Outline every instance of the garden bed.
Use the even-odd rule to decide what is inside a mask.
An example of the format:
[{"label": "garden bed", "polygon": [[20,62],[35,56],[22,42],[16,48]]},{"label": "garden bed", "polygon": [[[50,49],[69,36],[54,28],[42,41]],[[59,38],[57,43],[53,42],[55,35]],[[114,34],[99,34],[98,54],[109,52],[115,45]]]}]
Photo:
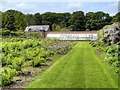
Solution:
[{"label": "garden bed", "polygon": [[35,38],[18,38],[20,39],[12,38],[4,38],[2,44],[1,42],[2,46],[2,82],[3,88],[20,88],[25,86],[27,82],[28,82],[35,76],[39,73],[40,73],[46,69],[54,63],[54,59],[56,59],[60,56],[64,55],[71,50],[73,45],[75,44],[74,42],[66,41],[67,42],[60,41],[56,39],[48,38],[42,40]]}]

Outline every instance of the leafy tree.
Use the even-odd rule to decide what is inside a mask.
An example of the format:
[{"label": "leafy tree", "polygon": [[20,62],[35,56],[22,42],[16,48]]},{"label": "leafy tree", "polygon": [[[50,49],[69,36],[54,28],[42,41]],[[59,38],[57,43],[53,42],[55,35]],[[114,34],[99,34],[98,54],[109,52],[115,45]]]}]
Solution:
[{"label": "leafy tree", "polygon": [[4,13],[2,13],[2,27],[8,29],[12,31],[24,30],[26,26],[26,20],[25,16],[22,12],[14,10],[9,10]]},{"label": "leafy tree", "polygon": [[41,15],[42,17],[42,24],[46,24],[51,25],[55,23],[56,23],[57,19],[56,13],[48,12],[45,13]]},{"label": "leafy tree", "polygon": [[52,27],[52,31],[60,31],[61,29],[60,25],[56,24],[53,24]]},{"label": "leafy tree", "polygon": [[27,14],[25,17],[27,22],[27,26],[31,25],[35,25],[35,18],[33,14]]},{"label": "leafy tree", "polygon": [[41,13],[35,13],[35,24],[37,25],[41,25],[42,23],[42,18],[40,14]]},{"label": "leafy tree", "polygon": [[86,20],[91,20],[92,18],[92,21],[95,17],[94,18],[95,14],[94,12],[89,12],[87,13],[86,14]]},{"label": "leafy tree", "polygon": [[55,23],[60,24],[61,27],[68,27],[69,25],[68,21],[69,21],[71,14],[69,13],[57,13],[57,22]]},{"label": "leafy tree", "polygon": [[120,22],[120,12],[119,12],[114,16],[113,17],[113,18],[111,22],[112,23],[116,22]]},{"label": "leafy tree", "polygon": [[105,25],[110,24],[110,23],[112,19],[109,15],[108,13],[104,13],[104,12],[99,11],[95,13],[94,12],[90,12],[86,13],[86,21],[85,28],[91,30],[98,30],[105,26]]},{"label": "leafy tree", "polygon": [[70,26],[68,26],[72,29],[71,30],[75,31],[73,30],[81,31],[79,30],[84,30],[85,28],[85,19],[84,12],[82,11],[76,11],[75,13],[74,11],[69,20],[69,22]]},{"label": "leafy tree", "polygon": [[120,21],[119,16],[120,16],[119,13],[112,17],[107,13],[101,12],[102,11],[94,12],[90,12],[86,13],[85,17],[83,11],[78,11],[74,12],[71,14],[67,12],[65,13],[59,13],[47,12],[42,14],[38,13],[32,14],[23,14],[22,12],[15,10],[8,10],[5,12],[0,12],[0,15],[2,14],[2,19],[1,16],[0,17],[1,22],[2,20],[2,26],[0,23],[0,27],[8,29],[12,31],[26,30],[25,29],[25,27],[31,25],[42,25],[40,24],[49,25],[51,26],[49,27],[55,31],[59,31],[64,29],[61,28],[66,28],[67,30],[67,28],[73,31],[75,30],[79,31],[87,29],[88,30],[98,30],[102,28],[104,26],[110,24],[114,22],[116,22]]},{"label": "leafy tree", "polygon": [[15,14],[15,10],[10,10],[6,11],[4,15],[6,16],[4,16],[4,20],[3,23],[4,21],[3,26],[7,29],[8,29],[12,31],[15,31],[15,24],[14,26],[15,20],[15,16],[14,18]]},{"label": "leafy tree", "polygon": [[14,26],[15,19],[13,15],[9,15],[11,16],[7,17],[7,22],[6,20],[7,24],[5,26],[6,29],[13,31],[15,31],[15,24]]},{"label": "leafy tree", "polygon": [[15,16],[15,27],[17,31],[20,30],[25,30],[25,28],[27,25],[26,26],[27,20],[26,22],[25,15],[21,12],[17,12]]}]

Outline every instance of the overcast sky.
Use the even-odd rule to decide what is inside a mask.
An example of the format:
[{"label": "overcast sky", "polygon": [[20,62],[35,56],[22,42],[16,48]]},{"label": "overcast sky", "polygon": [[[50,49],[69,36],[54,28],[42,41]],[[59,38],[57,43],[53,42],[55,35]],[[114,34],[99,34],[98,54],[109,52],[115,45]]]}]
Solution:
[{"label": "overcast sky", "polygon": [[97,0],[99,1],[95,0],[97,1],[93,0],[90,1],[92,2],[88,2],[84,0],[84,2],[82,1],[76,0],[78,1],[72,0],[68,0],[64,1],[66,0],[62,1],[64,0],[58,1],[59,0],[55,1],[52,1],[52,2],[49,0],[28,0],[30,1],[26,0],[21,0],[17,1],[13,0],[13,1],[2,0],[0,3],[1,4],[0,7],[0,11],[5,11],[11,9],[13,9],[21,11],[24,13],[27,13],[25,14],[29,13],[33,14],[39,12],[39,13],[50,12],[48,11],[53,12],[69,12],[80,11],[84,11],[85,13],[88,12],[92,11],[94,12],[99,11],[103,11],[110,14],[111,15],[115,15],[118,11],[118,1],[116,0],[109,0],[105,2],[101,0],[102,1]]}]

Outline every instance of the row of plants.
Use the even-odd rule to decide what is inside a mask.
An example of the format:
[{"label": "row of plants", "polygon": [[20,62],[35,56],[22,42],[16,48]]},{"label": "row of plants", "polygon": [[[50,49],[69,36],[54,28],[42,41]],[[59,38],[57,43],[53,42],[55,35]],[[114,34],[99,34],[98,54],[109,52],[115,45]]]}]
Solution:
[{"label": "row of plants", "polygon": [[99,52],[103,52],[101,53],[106,55],[104,55],[104,60],[109,63],[109,64],[117,74],[118,74],[120,62],[119,57],[120,59],[120,52],[119,51],[120,49],[118,44],[113,44],[109,46],[107,45],[109,44],[101,44],[100,46],[100,42],[99,44],[96,40],[96,42],[90,42],[90,44],[94,47],[96,48],[94,49],[101,51]]},{"label": "row of plants", "polygon": [[[8,40],[11,36],[11,38],[15,37],[16,39],[16,37],[20,39],[21,38],[43,38],[43,37],[42,33],[34,32],[29,32],[17,31],[18,32],[14,31],[11,31],[7,29],[1,28],[0,30],[0,34],[3,38],[6,37],[4,38],[8,37]],[[18,40],[18,39],[17,38],[17,40]]]},{"label": "row of plants", "polygon": [[118,73],[119,69],[120,62],[119,58],[120,54],[119,49],[120,51],[119,45],[113,44],[115,45],[108,46],[105,51],[107,52],[105,59],[108,63],[112,66],[116,73]]},{"label": "row of plants", "polygon": [[13,77],[20,75],[20,74],[22,71],[23,73],[22,68],[32,66],[33,68],[35,67],[39,67],[47,63],[45,62],[49,61],[53,60],[53,56],[56,54],[64,55],[65,54],[72,48],[72,45],[70,41],[68,42],[59,41],[59,40],[51,38],[47,38],[42,40],[41,39],[33,38],[13,38],[7,39],[9,38],[3,38],[3,42],[0,43],[2,46],[2,51],[1,55],[2,61],[2,85],[8,85],[10,84]]},{"label": "row of plants", "polygon": [[104,56],[104,60],[109,63],[109,64],[114,70],[117,74],[118,74],[120,63],[119,57],[120,59],[119,55],[120,57],[120,52],[119,51],[120,49],[119,44],[120,46],[120,41],[118,41],[115,43],[110,43],[109,41],[111,41],[107,38],[106,37],[106,41],[108,41],[109,42],[105,42],[103,41],[103,37],[105,40],[104,36],[104,32],[107,30],[111,29],[110,26],[105,26],[104,28],[99,31],[98,32],[98,40],[94,41],[91,41],[90,43],[92,46],[96,48],[96,50],[98,50],[104,53],[105,55]]},{"label": "row of plants", "polygon": [[[2,67],[3,65],[2,72],[2,84],[4,85],[8,85],[10,82],[12,77],[15,77],[13,76],[18,75],[21,70],[22,67],[24,63],[31,60],[33,61],[32,63],[34,63],[35,60],[34,59],[34,58],[38,58],[39,54],[41,55],[41,51],[43,53],[47,52],[41,48],[41,40],[37,39],[39,40],[34,39],[36,40],[32,39],[24,39],[24,41],[12,42],[2,42],[2,55],[1,53],[2,61]],[[34,54],[36,55],[33,55],[34,51],[35,53],[38,48],[39,50],[40,51]],[[9,70],[12,72],[7,71]],[[15,73],[16,71],[18,73]],[[16,74],[11,74],[14,73]],[[43,55],[45,56],[45,54]],[[43,58],[45,59],[47,58]],[[15,72],[13,72],[14,70]],[[37,57],[34,57],[35,56]],[[30,58],[31,57],[33,58]]]},{"label": "row of plants", "polygon": [[70,49],[71,51],[72,45],[73,44],[69,42],[71,41],[58,41],[56,42],[46,46],[45,47],[46,50],[49,50],[55,53],[63,55],[66,54]]}]

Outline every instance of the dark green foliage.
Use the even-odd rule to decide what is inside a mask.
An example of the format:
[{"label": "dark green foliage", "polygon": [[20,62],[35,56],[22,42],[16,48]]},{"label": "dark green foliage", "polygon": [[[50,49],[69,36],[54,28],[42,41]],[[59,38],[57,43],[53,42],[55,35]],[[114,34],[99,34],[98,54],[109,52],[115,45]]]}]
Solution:
[{"label": "dark green foliage", "polygon": [[114,56],[118,56],[118,54],[120,54],[118,45],[110,45],[112,46],[108,46],[106,50],[106,52],[110,54],[114,57]]},{"label": "dark green foliage", "polygon": [[80,31],[85,29],[85,19],[84,12],[80,11],[76,11],[75,13],[74,11],[69,20],[70,25],[69,28],[71,28],[72,31],[77,31],[75,30]]},{"label": "dark green foliage", "polygon": [[27,22],[27,26],[31,25],[35,25],[35,16],[31,14],[27,14],[26,16],[25,14],[25,18]]},{"label": "dark green foliage", "polygon": [[109,15],[108,13],[100,12],[101,11],[94,13],[95,12],[90,12],[86,13],[86,21],[85,28],[91,30],[98,30],[102,28],[106,25],[109,25],[112,19]]},{"label": "dark green foliage", "polygon": [[0,29],[0,34],[3,36],[9,36],[11,34],[10,30]]},{"label": "dark green foliage", "polygon": [[7,19],[7,21],[5,22],[7,22],[5,26],[6,29],[13,31],[15,30],[15,26],[14,25],[15,19],[13,15],[10,15]]},{"label": "dark green foliage", "polygon": [[[86,13],[86,15],[85,16],[83,11],[78,11],[74,12],[71,14],[68,12],[64,13],[60,13],[46,12],[42,14],[38,13],[32,14],[23,14],[22,12],[15,10],[9,10],[5,12],[1,12],[2,16],[2,26],[0,27],[5,28],[6,28],[12,31],[21,31],[25,30],[25,27],[31,25],[50,25],[50,29],[54,28],[52,27],[55,25],[60,27],[60,29],[59,30],[56,28],[53,29],[55,31],[59,31],[64,30],[63,31],[65,30],[61,28],[67,28],[73,31],[79,31],[84,30],[85,32],[86,28],[88,30],[98,30],[105,26],[106,25],[110,24],[114,22],[118,22],[119,14],[119,13],[114,16],[114,17],[110,17],[108,13],[100,12],[102,11],[94,12],[90,12]],[[113,18],[113,20],[111,19]]]},{"label": "dark green foliage", "polygon": [[41,15],[42,17],[42,24],[44,24],[51,25],[55,23],[57,19],[56,13],[48,12],[45,13]]},{"label": "dark green foliage", "polygon": [[107,60],[109,64],[113,67],[117,74],[119,70],[120,61],[119,60],[119,56],[120,54],[118,45],[113,45],[111,46],[110,46],[106,48],[106,53],[107,51],[108,55],[109,56],[105,57],[105,60]]},{"label": "dark green foliage", "polygon": [[12,31],[15,31],[18,30],[16,31],[20,30],[24,30],[26,26],[26,22],[24,14],[22,12],[14,10],[9,10],[3,13],[2,14],[2,28],[4,28],[8,29]]},{"label": "dark green foliage", "polygon": [[113,17],[113,18],[111,22],[112,23],[116,22],[120,22],[120,12],[119,12],[114,16]]},{"label": "dark green foliage", "polygon": [[39,13],[35,13],[35,24],[37,25],[41,25],[42,23],[42,18],[40,14]]}]

